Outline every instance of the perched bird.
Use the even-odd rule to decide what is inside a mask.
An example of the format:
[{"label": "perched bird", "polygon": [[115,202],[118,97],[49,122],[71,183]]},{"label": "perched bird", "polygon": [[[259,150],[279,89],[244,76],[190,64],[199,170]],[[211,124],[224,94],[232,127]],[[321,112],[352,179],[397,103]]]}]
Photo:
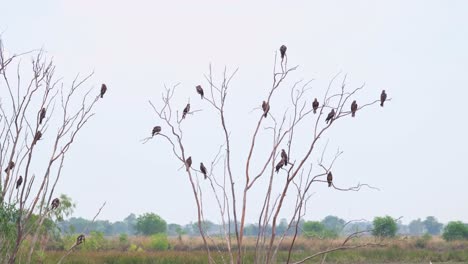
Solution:
[{"label": "perched bird", "polygon": [[326,119],[326,121],[327,125],[330,120],[330,124],[332,122],[335,115],[335,112],[333,108],[328,115]]},{"label": "perched bird", "polygon": [[80,234],[77,238],[76,245],[80,245],[81,243],[85,242],[85,236],[84,234]]},{"label": "perched bird", "polygon": [[188,171],[192,164],[192,159],[190,155],[186,160],[185,162],[187,170]]},{"label": "perched bird", "polygon": [[100,94],[100,96],[102,99],[107,90],[107,86],[104,84],[102,84]]},{"label": "perched bird", "polygon": [[203,98],[204,100],[204,92],[202,87],[200,86],[202,85],[197,85],[196,88],[197,93],[200,94],[202,100]]},{"label": "perched bird", "polygon": [[23,181],[23,180],[22,176],[20,176],[16,183],[16,189],[18,189],[21,185]]},{"label": "perched bird", "polygon": [[56,198],[52,200],[51,204],[51,208],[52,210],[57,209],[60,204],[60,202],[59,198]]},{"label": "perched bird", "polygon": [[189,102],[183,110],[182,119],[184,119],[187,114],[188,112],[189,114],[190,108],[190,104]]},{"label": "perched bird", "polygon": [[355,114],[357,110],[358,106],[356,102],[356,100],[354,100],[351,105],[352,118],[353,117],[355,117]]},{"label": "perched bird", "polygon": [[161,132],[161,127],[159,126],[155,126],[152,131],[152,136],[154,136],[159,133]]},{"label": "perched bird", "polygon": [[263,116],[266,118],[269,110],[270,108],[270,106],[268,102],[264,101],[263,100],[262,107],[264,114]]},{"label": "perched bird", "polygon": [[207,170],[202,161],[200,164],[200,170],[203,174],[205,179],[207,178]]},{"label": "perched bird", "polygon": [[12,161],[10,161],[8,165],[5,169],[6,170],[4,170],[6,174],[8,171],[13,169],[15,165],[16,164]]},{"label": "perched bird", "polygon": [[331,187],[332,186],[333,176],[331,172],[329,172],[327,176],[328,187]]},{"label": "perched bird", "polygon": [[34,145],[38,142],[37,141],[41,139],[42,135],[41,131],[37,131],[34,137],[33,141],[33,145]]},{"label": "perched bird", "polygon": [[283,149],[282,148],[281,157],[284,162],[284,166],[287,166],[288,164],[289,163],[287,154],[285,150]]},{"label": "perched bird", "polygon": [[317,98],[315,98],[312,104],[313,109],[313,113],[316,114],[316,112],[319,106],[319,102],[318,102]]},{"label": "perched bird", "polygon": [[276,172],[278,173],[280,169],[284,166],[284,161],[282,158],[277,164],[275,168]]},{"label": "perched bird", "polygon": [[39,124],[42,124],[43,120],[46,116],[46,109],[44,108],[42,108],[40,112]]},{"label": "perched bird", "polygon": [[387,95],[385,91],[386,90],[382,90],[381,96],[380,99],[381,103],[380,106],[383,107],[384,105],[385,100],[386,102]]},{"label": "perched bird", "polygon": [[283,44],[280,48],[281,59],[283,60],[286,54],[287,47],[284,45]]}]

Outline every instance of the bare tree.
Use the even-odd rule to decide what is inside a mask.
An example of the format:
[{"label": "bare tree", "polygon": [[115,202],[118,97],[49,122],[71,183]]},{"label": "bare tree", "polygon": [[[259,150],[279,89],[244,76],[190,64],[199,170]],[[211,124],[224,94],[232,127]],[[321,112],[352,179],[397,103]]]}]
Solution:
[{"label": "bare tree", "polygon": [[[18,263],[19,252],[27,252],[25,258],[21,257],[22,261],[30,263],[35,248],[39,240],[40,228],[46,219],[50,219],[53,212],[61,204],[56,198],[55,188],[61,177],[65,159],[70,148],[74,144],[79,133],[94,114],[93,110],[99,99],[99,93],[89,88],[85,88],[87,82],[93,74],[83,76],[77,75],[69,86],[55,76],[55,65],[52,60],[46,58],[45,54],[42,50],[10,55],[4,48],[0,38],[0,167],[1,171],[0,184],[0,204],[2,211],[6,208],[11,211],[13,218],[6,222],[15,228],[8,237],[1,231],[0,236],[0,248],[3,256],[0,262],[5,263]],[[29,242],[27,250],[23,250],[22,245],[26,238]],[[21,185],[17,184],[19,178],[23,179]],[[26,58],[31,58],[30,63],[24,62]]]},{"label": "bare tree", "polygon": [[[187,154],[195,151],[187,149],[183,135],[192,129],[185,126],[183,119],[187,114],[196,119],[196,111],[184,111],[181,117],[180,109],[175,109],[172,104],[178,85],[165,89],[160,105],[149,102],[159,121],[157,125],[161,127],[157,135],[143,140],[162,138],[171,145],[173,154],[186,168],[197,210],[199,231],[203,240],[208,256],[209,263],[215,263],[210,251],[216,245],[208,235],[203,225],[204,220],[203,193],[208,192],[215,197],[223,229],[226,256],[223,256],[223,262],[243,264],[245,254],[244,231],[247,212],[249,207],[258,208],[257,223],[259,231],[255,245],[255,263],[275,263],[278,250],[281,244],[285,242],[286,232],[293,231],[292,239],[288,240],[289,248],[287,263],[302,263],[311,258],[334,251],[374,245],[378,243],[348,245],[351,238],[358,236],[361,232],[353,233],[338,247],[314,254],[303,260],[295,260],[292,255],[301,219],[305,215],[312,188],[317,184],[325,184],[336,191],[358,191],[365,187],[374,188],[366,184],[360,184],[350,187],[341,187],[333,179],[332,171],[335,163],[342,152],[338,151],[330,161],[325,158],[326,148],[318,146],[328,131],[338,122],[366,108],[377,105],[381,102],[380,91],[374,91],[375,100],[367,103],[360,102],[356,98],[365,85],[348,90],[345,74],[341,82],[337,84],[341,74],[334,76],[322,92],[312,91],[312,81],[297,81],[288,88],[284,84],[286,79],[298,66],[288,67],[288,57],[286,53],[286,46],[281,46],[280,51],[281,61],[276,53],[272,76],[272,84],[253,112],[258,117],[251,138],[244,141],[249,146],[242,172],[235,171],[239,166],[232,165],[231,131],[226,122],[226,102],[232,79],[237,74],[237,69],[230,73],[225,69],[220,83],[216,83],[210,65],[209,72],[205,77],[205,90],[198,84],[190,96],[203,92],[202,103],[217,113],[224,142],[220,142],[213,150],[218,149],[212,160],[206,183],[200,179],[207,174],[192,167],[186,166],[186,159],[189,155],[195,162],[202,161],[200,157]],[[287,204],[292,204],[293,208],[287,230],[279,235],[276,229],[280,213],[285,210]],[[255,187],[257,198],[259,190],[264,189],[261,203],[249,200],[249,193]],[[312,126],[312,130],[308,129],[308,142],[298,141],[300,131],[306,129],[307,125]],[[259,140],[271,140],[269,149],[258,149]],[[280,89],[289,89],[289,98],[275,96]],[[203,125],[213,132],[219,126],[213,122]],[[283,105],[289,100],[289,107],[281,111],[276,105]],[[206,152],[211,148],[207,141]],[[267,232],[268,226],[272,228],[271,232]],[[356,99],[360,105],[352,103]],[[338,178],[343,176],[333,175]]]}]

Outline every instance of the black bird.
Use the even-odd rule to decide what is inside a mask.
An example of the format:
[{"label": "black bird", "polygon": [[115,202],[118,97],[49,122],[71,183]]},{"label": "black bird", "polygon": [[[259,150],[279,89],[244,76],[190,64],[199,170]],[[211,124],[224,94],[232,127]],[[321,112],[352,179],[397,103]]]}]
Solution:
[{"label": "black bird", "polygon": [[280,169],[284,166],[284,161],[282,158],[277,164],[275,168],[276,172],[278,173]]},{"label": "black bird", "polygon": [[16,189],[18,189],[21,185],[23,181],[23,180],[22,176],[20,176],[16,183]]},{"label": "black bird", "polygon": [[284,162],[284,166],[287,166],[288,164],[289,163],[287,154],[284,149],[282,149],[281,156],[281,157]]},{"label": "black bird", "polygon": [[189,102],[183,110],[182,118],[183,120],[186,116],[188,112],[189,114],[190,108],[190,104]]},{"label": "black bird", "polygon": [[333,176],[331,172],[329,172],[327,176],[328,187],[331,187],[332,186]]},{"label": "black bird", "polygon": [[16,164],[12,161],[10,161],[8,165],[5,169],[6,170],[4,170],[6,174],[8,171],[13,169],[15,165]]},{"label": "black bird", "polygon": [[80,234],[77,238],[76,245],[80,245],[81,243],[85,242],[85,236],[84,234]]},{"label": "black bird", "polygon": [[52,210],[57,209],[60,204],[60,202],[59,198],[56,198],[52,200],[51,204],[51,208]]},{"label": "black bird", "polygon": [[283,44],[280,48],[281,59],[283,60],[286,54],[287,47],[284,45]]},{"label": "black bird", "polygon": [[192,159],[190,155],[186,160],[185,162],[187,171],[188,171],[192,164]]},{"label": "black bird", "polygon": [[203,174],[204,175],[204,179],[208,178],[207,177],[207,170],[203,163],[201,161],[200,166],[200,170]]},{"label": "black bird", "polygon": [[159,126],[155,126],[152,131],[152,136],[154,136],[159,133],[161,132],[161,127]]},{"label": "black bird", "polygon": [[33,141],[33,145],[34,145],[38,142],[37,141],[41,139],[42,135],[41,131],[37,131],[34,137]]},{"label": "black bird", "polygon": [[46,109],[44,108],[42,108],[40,112],[39,124],[42,124],[43,120],[46,116]]},{"label": "black bird", "polygon": [[317,98],[315,98],[312,104],[313,109],[313,113],[315,114],[319,106],[319,101],[318,103]]},{"label": "black bird", "polygon": [[355,117],[355,114],[357,110],[358,106],[356,102],[356,100],[354,100],[351,105],[352,118],[353,117]]},{"label": "black bird", "polygon": [[332,122],[335,115],[335,112],[333,108],[328,115],[326,119],[326,121],[327,125],[330,120],[330,124]]},{"label": "black bird", "polygon": [[269,110],[270,108],[270,106],[268,102],[264,101],[263,100],[262,107],[264,114],[263,116],[266,118]]},{"label": "black bird", "polygon": [[384,105],[385,100],[386,102],[387,95],[385,91],[386,90],[382,90],[381,96],[380,99],[381,103],[380,106],[383,107]]},{"label": "black bird", "polygon": [[204,92],[202,87],[200,86],[202,85],[197,85],[196,88],[197,93],[201,95],[201,99],[204,99]]},{"label": "black bird", "polygon": [[104,84],[101,85],[100,97],[103,98],[103,97],[107,90],[107,86]]}]

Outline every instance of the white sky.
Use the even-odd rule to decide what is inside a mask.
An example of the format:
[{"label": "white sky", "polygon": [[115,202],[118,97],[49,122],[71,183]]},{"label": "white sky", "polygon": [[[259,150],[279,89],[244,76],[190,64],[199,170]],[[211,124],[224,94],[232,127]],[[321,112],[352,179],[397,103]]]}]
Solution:
[{"label": "white sky", "polygon": [[[70,154],[57,192],[71,196],[78,206],[74,215],[92,218],[103,201],[108,202],[99,219],[119,220],[131,213],[155,212],[170,222],[185,223],[197,219],[193,195],[185,175],[163,141],[155,140],[145,145],[139,143],[157,122],[147,101],[159,102],[163,86],[181,82],[177,102],[181,109],[190,95],[193,109],[205,109],[187,121],[186,127],[194,133],[186,136],[196,164],[203,158],[213,157],[222,141],[220,130],[208,129],[213,123],[208,106],[195,95],[194,86],[198,84],[207,85],[203,77],[211,62],[219,75],[225,65],[230,69],[239,68],[239,72],[232,84],[228,112],[233,139],[237,178],[242,178],[247,146],[259,112],[249,112],[259,106],[271,84],[271,71],[275,51],[283,44],[287,44],[289,65],[299,64],[300,68],[290,76],[288,84],[300,79],[314,79],[314,91],[322,92],[332,76],[341,70],[349,75],[348,84],[352,87],[367,83],[361,98],[377,97],[384,88],[393,100],[383,109],[376,107],[360,113],[356,119],[340,122],[323,140],[329,139],[330,156],[338,147],[344,151],[334,170],[336,183],[342,186],[365,182],[379,187],[381,191],[364,190],[356,193],[340,193],[318,185],[308,208],[307,219],[319,219],[331,214],[348,219],[365,218],[370,219],[378,215],[404,216],[403,222],[433,214],[442,221],[457,220],[468,222],[467,170],[465,165],[468,155],[468,129],[465,104],[468,93],[466,78],[468,67],[468,1],[294,1],[142,1],[89,0],[71,1],[5,1],[1,6],[0,29],[8,51],[17,52],[43,47],[54,57],[60,74],[68,80],[77,73],[97,72],[89,85],[97,86],[104,81],[110,89],[96,110],[97,116],[87,125]],[[218,221],[214,203],[207,202],[207,218]],[[255,220],[256,211],[251,209],[247,218],[250,223]],[[252,204],[260,199],[257,192],[251,194]],[[297,141],[308,143],[304,136]]]}]

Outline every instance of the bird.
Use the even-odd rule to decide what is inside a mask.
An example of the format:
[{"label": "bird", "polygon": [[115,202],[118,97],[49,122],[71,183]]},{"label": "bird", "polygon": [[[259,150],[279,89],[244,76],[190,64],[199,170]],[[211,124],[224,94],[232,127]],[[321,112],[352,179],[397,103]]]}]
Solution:
[{"label": "bird", "polygon": [[319,106],[319,102],[318,102],[317,98],[315,98],[312,104],[313,109],[313,113],[315,114]]},{"label": "bird", "polygon": [[186,160],[185,162],[187,170],[188,171],[192,164],[192,159],[190,155]]},{"label": "bird", "polygon": [[155,126],[152,131],[152,136],[154,136],[159,133],[161,132],[161,127],[159,126]]},{"label": "bird", "polygon": [[59,204],[60,206],[60,202],[59,198],[56,198],[52,200],[51,205],[51,209],[53,210],[57,208],[58,208]]},{"label": "bird", "polygon": [[84,234],[80,234],[77,238],[76,246],[77,245],[78,245],[84,242],[85,242],[85,236]]},{"label": "bird", "polygon": [[38,142],[37,141],[41,139],[42,135],[41,131],[37,131],[34,137],[33,141],[33,145],[34,145]]},{"label": "bird", "polygon": [[327,178],[328,186],[329,187],[331,187],[332,186],[333,176],[331,172],[328,172]]},{"label": "bird", "polygon": [[43,120],[46,116],[46,109],[44,108],[42,108],[40,112],[39,124],[42,124]]},{"label": "bird", "polygon": [[202,161],[200,164],[200,170],[203,174],[205,179],[207,178],[207,170]]},{"label": "bird", "polygon": [[270,106],[268,102],[264,101],[263,100],[262,107],[264,113],[263,115],[266,119],[269,110],[270,108]]},{"label": "bird", "polygon": [[387,95],[385,91],[386,90],[382,90],[381,96],[380,99],[381,103],[380,106],[383,107],[384,105],[385,100],[386,102]]},{"label": "bird", "polygon": [[5,169],[6,170],[4,170],[6,174],[8,171],[13,169],[15,165],[16,164],[12,161],[10,161],[8,165]]},{"label": "bird", "polygon": [[104,84],[101,85],[100,97],[103,98],[103,97],[107,90],[107,86]]},{"label": "bird", "polygon": [[331,123],[335,115],[335,112],[333,108],[328,115],[326,119],[326,121],[327,125],[330,120],[330,124]]},{"label": "bird", "polygon": [[284,161],[282,158],[277,164],[275,168],[276,172],[278,173],[280,169],[284,166]]},{"label": "bird", "polygon": [[355,117],[355,114],[357,110],[358,106],[356,102],[356,100],[354,100],[351,105],[352,118],[353,117]]},{"label": "bird", "polygon": [[284,166],[287,166],[289,162],[288,161],[288,157],[286,152],[283,148],[281,152],[281,157],[284,162]]},{"label": "bird", "polygon": [[202,87],[200,86],[202,85],[197,85],[196,88],[197,93],[200,94],[202,100],[203,98],[204,100],[204,92]]},{"label": "bird", "polygon": [[16,189],[18,189],[21,185],[23,181],[23,180],[22,176],[20,176],[16,183]]},{"label": "bird", "polygon": [[187,114],[188,112],[189,114],[190,108],[190,104],[189,102],[183,110],[182,119],[184,119]]},{"label": "bird", "polygon": [[283,60],[286,54],[287,47],[284,45],[283,44],[280,48],[281,58]]}]

